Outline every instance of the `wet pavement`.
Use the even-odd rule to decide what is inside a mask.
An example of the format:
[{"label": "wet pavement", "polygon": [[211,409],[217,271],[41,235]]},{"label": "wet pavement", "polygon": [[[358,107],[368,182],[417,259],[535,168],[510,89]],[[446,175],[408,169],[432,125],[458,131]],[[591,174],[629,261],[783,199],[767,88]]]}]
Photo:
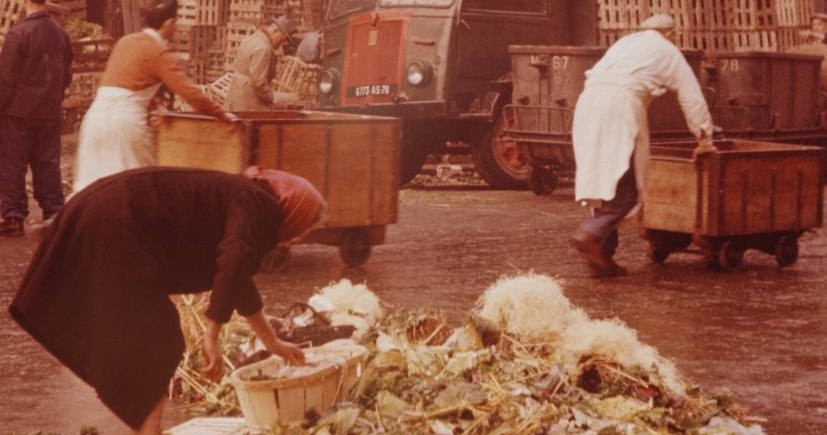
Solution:
[{"label": "wet pavement", "polygon": [[[638,331],[640,339],[675,361],[684,376],[706,390],[728,390],[755,415],[766,417],[765,430],[771,434],[827,434],[827,235],[821,230],[802,235],[799,261],[793,267],[779,270],[772,255],[748,250],[742,266],[732,274],[706,270],[699,255],[690,253],[673,254],[664,265],[651,265],[645,255],[645,245],[631,221],[622,227],[618,262],[630,268],[630,276],[608,280],[589,279],[581,260],[569,245],[569,238],[585,212],[571,200],[572,189],[562,189],[547,197],[538,197],[529,192],[495,191],[482,188],[453,186],[401,191],[399,223],[388,227],[387,244],[375,247],[370,259],[361,269],[346,269],[334,247],[311,245],[295,246],[283,271],[258,275],[257,280],[269,306],[280,307],[309,297],[316,290],[343,277],[367,284],[387,305],[397,308],[431,307],[446,310],[453,322],[460,323],[482,292],[502,275],[531,271],[558,277],[563,283],[566,295],[595,318],[617,317]],[[0,364],[0,433],[27,434],[36,429],[73,435],[83,426],[94,426],[107,434],[127,433],[127,428],[101,406],[91,390],[71,375],[14,324],[5,311],[37,242],[35,234],[18,239],[0,240],[0,349],[5,349]],[[180,412],[170,412],[165,422],[167,427],[188,418]]]}]

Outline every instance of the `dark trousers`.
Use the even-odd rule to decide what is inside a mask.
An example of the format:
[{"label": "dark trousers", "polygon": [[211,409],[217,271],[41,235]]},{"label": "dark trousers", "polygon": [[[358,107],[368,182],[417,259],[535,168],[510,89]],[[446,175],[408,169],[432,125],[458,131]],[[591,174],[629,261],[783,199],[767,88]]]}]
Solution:
[{"label": "dark trousers", "polygon": [[638,204],[638,192],[633,164],[628,169],[618,181],[614,198],[609,201],[604,201],[601,207],[594,209],[592,216],[581,223],[580,230],[589,233],[601,242],[604,254],[611,259],[618,245],[618,236],[617,227],[620,221]]},{"label": "dark trousers", "polygon": [[48,219],[63,208],[64,200],[61,179],[60,165],[61,139],[61,121],[56,119],[28,119],[2,115],[0,119],[0,214],[4,220],[13,219],[25,219],[29,213],[25,179],[27,168],[31,167],[33,179],[33,194],[42,211],[44,219]]}]

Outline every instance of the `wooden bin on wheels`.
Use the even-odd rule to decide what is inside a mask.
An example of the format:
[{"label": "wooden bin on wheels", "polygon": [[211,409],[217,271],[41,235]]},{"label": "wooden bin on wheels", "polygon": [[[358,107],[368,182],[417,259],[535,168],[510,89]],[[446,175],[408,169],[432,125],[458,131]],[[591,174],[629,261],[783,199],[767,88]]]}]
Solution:
[{"label": "wooden bin on wheels", "polygon": [[[549,194],[557,187],[559,176],[574,171],[574,159],[571,136],[571,126],[575,104],[585,86],[585,73],[597,63],[606,51],[606,47],[590,46],[536,45],[513,45],[508,47],[511,57],[513,90],[511,104],[504,107],[503,114],[507,126],[504,139],[516,143],[521,153],[529,157],[530,165],[527,181],[530,189],[537,195]],[[653,141],[692,137],[688,130],[675,93],[671,92],[663,97],[654,99],[649,108],[649,121]],[[697,75],[701,73],[702,52],[698,50],[683,50],[683,54]]]},{"label": "wooden bin on wheels", "polygon": [[716,141],[718,152],[701,156],[696,163],[691,158],[695,142],[653,145],[644,202],[641,230],[649,245],[648,254],[654,263],[663,263],[670,253],[686,248],[694,242],[700,247],[709,266],[730,270],[739,267],[746,249],[756,249],[774,255],[780,267],[793,265],[798,259],[798,239],[805,230],[822,226],[823,198],[821,163],[825,151],[817,147],[739,140]]},{"label": "wooden bin on wheels", "polygon": [[339,246],[342,259],[350,266],[359,266],[368,259],[372,246],[384,243],[386,226],[396,222],[398,213],[399,150],[401,133],[399,120],[392,118],[307,111],[274,111],[270,112],[236,112],[242,123],[222,123],[210,117],[188,113],[169,113],[163,118],[158,135],[158,165],[195,167],[239,173],[252,164],[287,171],[307,178],[323,195],[327,202],[327,210],[321,225],[304,239],[304,243],[318,243]]}]

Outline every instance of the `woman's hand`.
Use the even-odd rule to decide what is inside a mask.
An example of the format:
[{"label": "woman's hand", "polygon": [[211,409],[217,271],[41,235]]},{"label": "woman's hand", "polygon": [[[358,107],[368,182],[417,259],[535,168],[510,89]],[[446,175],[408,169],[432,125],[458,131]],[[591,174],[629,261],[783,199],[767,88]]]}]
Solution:
[{"label": "woman's hand", "polygon": [[305,363],[305,357],[303,351],[297,346],[291,343],[277,339],[277,341],[272,348],[269,346],[267,350],[274,354],[281,356],[288,364],[295,365],[301,365]]},{"label": "woman's hand", "polygon": [[210,319],[207,319],[207,331],[203,334],[202,343],[204,355],[204,367],[201,373],[211,380],[217,382],[223,376],[225,369],[223,359],[223,354],[218,339],[221,327],[220,324]]},{"label": "woman's hand", "polygon": [[280,340],[270,324],[266,319],[262,311],[260,311],[252,315],[245,317],[247,321],[257,336],[262,342],[267,350],[272,353],[281,356],[284,360],[290,364],[303,364],[305,360],[303,351],[293,344]]}]

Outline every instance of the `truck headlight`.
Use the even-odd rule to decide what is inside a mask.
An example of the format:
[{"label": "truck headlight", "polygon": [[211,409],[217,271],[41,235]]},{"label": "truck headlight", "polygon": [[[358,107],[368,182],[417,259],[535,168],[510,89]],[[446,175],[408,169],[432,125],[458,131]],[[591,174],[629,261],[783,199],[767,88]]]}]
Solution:
[{"label": "truck headlight", "polygon": [[337,88],[339,81],[339,74],[337,70],[333,69],[327,69],[321,73],[318,87],[321,94],[325,95],[329,95]]},{"label": "truck headlight", "polygon": [[406,76],[408,83],[414,86],[421,86],[428,83],[432,75],[432,67],[429,62],[419,61],[415,61],[408,65],[406,72]]}]

